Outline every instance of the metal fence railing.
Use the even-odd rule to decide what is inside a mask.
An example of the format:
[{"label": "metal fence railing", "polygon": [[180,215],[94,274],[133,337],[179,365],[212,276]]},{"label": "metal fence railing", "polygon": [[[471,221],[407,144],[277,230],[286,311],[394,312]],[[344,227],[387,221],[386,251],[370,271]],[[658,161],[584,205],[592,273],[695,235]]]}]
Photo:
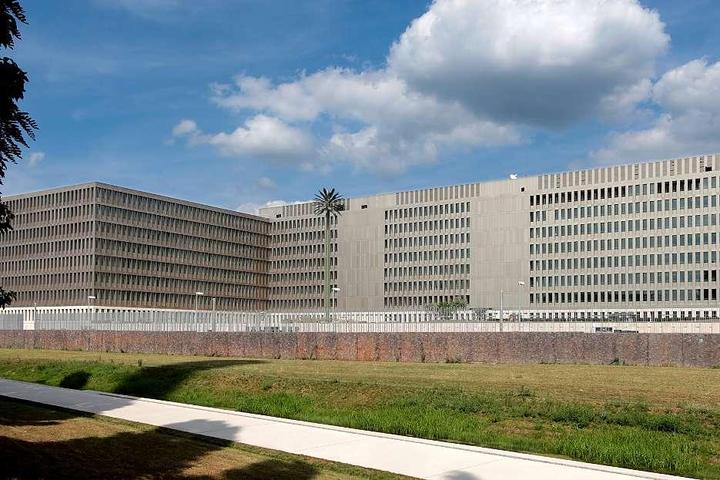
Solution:
[{"label": "metal fence railing", "polygon": [[23,315],[19,313],[4,313],[0,311],[0,330],[23,330]]},{"label": "metal fence railing", "polygon": [[424,312],[365,312],[334,314],[331,322],[325,322],[321,313],[294,314],[284,313],[188,311],[172,310],[74,307],[55,308],[0,310],[0,330],[80,330],[103,331],[204,332],[316,332],[339,333],[391,333],[414,332],[438,333],[453,332],[578,332],[685,333],[720,334],[720,320],[713,318],[667,318],[660,320],[627,320],[615,321],[607,319],[569,320],[486,320],[464,312],[449,316],[428,315]]}]

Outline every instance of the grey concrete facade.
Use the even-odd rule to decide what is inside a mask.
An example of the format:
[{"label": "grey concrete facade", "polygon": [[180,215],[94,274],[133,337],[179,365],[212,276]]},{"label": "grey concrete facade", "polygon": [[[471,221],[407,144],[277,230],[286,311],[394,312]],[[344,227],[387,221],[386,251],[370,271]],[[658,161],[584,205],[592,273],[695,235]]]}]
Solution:
[{"label": "grey concrete facade", "polygon": [[[332,309],[345,312],[415,311],[440,302],[463,299],[470,308],[501,310],[532,318],[594,318],[595,312],[619,312],[647,318],[693,318],[717,315],[720,304],[718,264],[720,153],[660,161],[350,198],[345,201],[345,211],[331,226],[331,284],[339,290],[333,293]],[[276,312],[319,312],[323,310],[324,219],[316,216],[312,202],[261,209],[259,217],[103,184],[95,183],[15,196],[7,199],[17,215],[15,231],[0,238],[0,284],[21,294],[16,305],[78,305],[87,303],[88,296],[96,296],[98,305],[161,308],[194,308],[194,291],[204,291],[200,307],[208,309],[211,296],[217,298],[217,310],[270,310]]]},{"label": "grey concrete facade", "polygon": [[203,309],[234,310],[265,310],[268,305],[269,224],[263,218],[100,183],[85,184],[7,197],[7,202],[15,214],[14,230],[0,237],[0,284],[19,295],[13,306],[54,305],[87,305],[194,309],[197,292],[203,292],[197,298],[198,306]]},{"label": "grey concrete facade", "polygon": [[[499,309],[502,301],[504,309],[546,318],[587,318],[595,310],[631,311],[643,317],[671,314],[683,317],[702,316],[719,307],[718,286],[718,175],[720,155],[703,155],[670,160],[402,192],[349,199],[333,233],[333,283],[338,289],[335,300],[338,311],[414,310],[442,301],[465,299],[470,307]],[[273,247],[271,271],[271,309],[319,310],[322,304],[322,260],[310,265],[302,263],[302,251],[312,251],[322,259],[322,235],[303,236],[305,222],[314,217],[310,203],[262,209],[260,214],[273,221]],[[278,238],[292,238],[293,248],[279,248]]]}]

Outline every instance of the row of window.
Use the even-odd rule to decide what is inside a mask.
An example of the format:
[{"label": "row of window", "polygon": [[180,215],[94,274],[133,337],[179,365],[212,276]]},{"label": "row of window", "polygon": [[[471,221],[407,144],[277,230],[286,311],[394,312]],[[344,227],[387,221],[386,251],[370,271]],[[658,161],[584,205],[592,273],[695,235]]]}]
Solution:
[{"label": "row of window", "polygon": [[710,177],[706,176],[702,178],[687,179],[622,186],[613,186],[602,188],[586,189],[564,192],[530,195],[530,206],[539,206],[573,202],[592,201],[646,195],[664,194],[688,191],[698,191],[702,189],[717,188],[717,176]]},{"label": "row of window", "polygon": [[694,246],[713,245],[718,244],[718,234],[713,232],[702,233],[658,236],[642,237],[610,238],[604,239],[540,243],[529,245],[531,255],[551,255],[556,254],[594,252],[642,249],[690,247]]},{"label": "row of window", "polygon": [[91,236],[92,232],[92,222],[88,222],[55,224],[47,226],[37,226],[25,228],[18,228],[8,231],[3,234],[3,244],[27,244],[34,240],[46,241],[51,238],[66,237]]},{"label": "row of window", "polygon": [[[324,271],[320,270],[319,271],[299,272],[291,272],[273,273],[271,276],[271,283],[275,285],[283,283],[294,285],[302,286],[309,283],[318,288],[321,288],[323,284],[325,276]],[[333,281],[337,280],[337,270],[330,270],[330,279]]]},{"label": "row of window", "polygon": [[[555,221],[616,216],[636,215],[659,212],[666,212],[682,210],[693,210],[705,208],[717,207],[718,203],[718,195],[706,195],[704,196],[675,198],[662,200],[635,202],[617,204],[571,207],[553,210]],[[531,211],[531,222],[533,216]]]},{"label": "row of window", "polygon": [[39,223],[76,223],[87,219],[91,219],[94,211],[94,204],[86,204],[84,205],[77,205],[66,207],[51,208],[46,210],[36,211],[32,211],[20,210],[15,212],[15,218],[12,225],[16,228],[23,227],[27,228]]},{"label": "row of window", "polygon": [[717,225],[718,220],[716,213],[703,215],[657,218],[595,223],[567,225],[560,225],[545,227],[538,227],[530,228],[530,239],[572,236],[592,235],[654,230],[664,230],[684,228],[699,228]]},{"label": "row of window", "polygon": [[470,290],[470,279],[447,279],[445,280],[416,281],[402,282],[384,282],[384,290],[387,294],[390,292],[404,292],[404,294],[409,294],[406,292],[429,291],[445,291]]},{"label": "row of window", "polygon": [[417,237],[408,237],[385,239],[384,246],[385,249],[414,248],[439,245],[450,245],[470,243],[470,233],[458,233],[456,234],[437,235]]},{"label": "row of window", "polygon": [[412,277],[433,276],[458,275],[470,275],[470,264],[460,263],[462,264],[439,265],[400,267],[384,268],[384,278],[395,277]]},{"label": "row of window", "polygon": [[386,221],[393,221],[398,219],[444,215],[470,213],[470,202],[455,202],[436,205],[431,205],[410,207],[385,210],[384,214]]},{"label": "row of window", "polygon": [[530,287],[545,288],[594,286],[611,285],[640,285],[669,283],[698,283],[717,282],[717,270],[682,270],[678,271],[619,273],[572,275],[539,276],[530,277]]},{"label": "row of window", "polygon": [[[84,251],[79,254],[72,254],[67,250],[68,253],[60,256],[52,256],[37,258],[30,258],[26,256],[1,257],[0,264],[0,274],[6,275],[19,274],[23,274],[29,272],[38,272],[67,271],[79,269],[90,269],[92,258],[88,251]],[[18,258],[22,259],[16,260]]]},{"label": "row of window", "polygon": [[[272,223],[273,237],[281,236],[287,233],[286,230],[295,230],[295,229],[304,231],[311,230],[315,230],[322,227],[322,229],[317,231],[324,231],[325,219],[323,216],[314,216],[310,217],[275,221]],[[331,230],[333,230],[333,226],[337,224],[337,219],[331,216],[330,219]]]},{"label": "row of window", "polygon": [[88,301],[88,296],[92,295],[93,290],[88,286],[78,285],[68,289],[66,284],[63,288],[59,288],[43,290],[24,289],[16,289],[15,292],[17,296],[16,301],[12,303],[19,305],[36,305],[40,306],[47,305],[87,305]]},{"label": "row of window", "polygon": [[181,221],[190,221],[185,225],[196,224],[208,227],[215,226],[226,227],[233,230],[260,233],[264,235],[269,234],[269,226],[266,221],[250,217],[237,212],[227,211],[218,212],[214,209],[196,205],[187,205],[171,199],[166,200],[155,198],[139,193],[131,193],[100,187],[97,190],[97,202],[104,205],[117,206],[127,211],[134,210],[138,213],[156,214],[152,217],[159,217]]},{"label": "row of window", "polygon": [[421,296],[384,297],[384,306],[387,308],[414,307],[426,307],[440,303],[446,303],[451,301],[464,300],[468,305],[470,301],[470,295],[425,295]]},{"label": "row of window", "polygon": [[681,302],[718,301],[718,289],[714,288],[696,289],[632,290],[615,291],[571,292],[556,292],[530,293],[530,304],[581,304],[585,303],[602,304],[621,304],[643,302]]},{"label": "row of window", "polygon": [[264,261],[251,257],[239,257],[175,248],[100,238],[96,242],[96,254],[108,256],[125,256],[129,258],[150,259],[171,263],[198,265],[212,268],[233,269],[257,272],[262,272]]},{"label": "row of window", "polygon": [[84,187],[86,188],[68,190],[59,192],[54,192],[29,196],[22,198],[8,200],[8,205],[12,211],[16,212],[21,211],[43,209],[55,209],[64,205],[75,205],[79,203],[88,203],[94,201],[94,187]]},{"label": "row of window", "polygon": [[[194,221],[160,215],[154,213],[140,212],[118,207],[98,205],[97,219],[101,221],[99,227],[105,222],[105,229],[109,225],[123,226],[127,229],[136,230],[138,234],[150,235],[151,232],[164,233],[177,236],[186,239],[183,241],[220,241],[264,247],[268,247],[270,242],[267,232],[254,229],[239,229],[226,226],[218,226],[206,223],[200,220]],[[254,220],[257,224],[261,220]]]},{"label": "row of window", "polygon": [[251,298],[260,299],[267,298],[267,292],[265,287],[245,284],[219,283],[206,280],[170,278],[164,277],[117,273],[97,272],[95,280],[96,288],[111,288],[133,290],[159,290],[179,294],[193,294],[197,291],[202,291],[205,295],[214,296],[223,296],[239,298]]},{"label": "row of window", "polygon": [[175,247],[199,253],[209,253],[266,260],[269,258],[269,249],[253,244],[241,243],[220,239],[209,239],[156,229],[137,227],[99,221],[96,236],[113,239],[124,240],[146,244],[154,244],[164,247]]},{"label": "row of window", "polygon": [[244,285],[254,285],[261,286],[267,284],[268,276],[261,272],[246,271],[220,268],[211,268],[203,266],[181,264],[151,260],[136,259],[119,256],[113,256],[97,255],[95,259],[96,269],[111,275],[115,273],[134,273],[144,275],[158,275],[168,279],[172,278],[209,280],[215,282]]},{"label": "row of window", "polygon": [[717,250],[709,251],[680,252],[634,255],[612,256],[598,256],[574,258],[565,258],[542,260],[530,260],[530,271],[594,269],[602,268],[647,267],[667,265],[701,264],[717,263]]},{"label": "row of window", "polygon": [[[212,300],[216,299],[214,307],[218,310],[251,311],[265,310],[268,306],[268,301],[260,298],[239,298],[208,295],[197,297],[193,294],[160,292],[124,290],[112,288],[114,289],[97,289],[92,292],[97,297],[93,304],[98,305],[106,305],[124,307],[171,308],[193,310],[197,304],[198,308],[202,310],[208,310],[213,307]],[[87,303],[87,297],[82,301]]]},{"label": "row of window", "polygon": [[464,248],[462,249],[457,249],[424,251],[389,253],[384,254],[384,263],[386,264],[408,262],[435,261],[458,260],[470,259],[470,248]]},{"label": "row of window", "polygon": [[[290,299],[272,299],[271,309],[275,311],[289,311],[318,310],[324,307],[324,298],[294,298]],[[330,308],[337,308],[337,298],[330,298]]]},{"label": "row of window", "polygon": [[454,229],[464,229],[470,227],[470,218],[462,217],[457,218],[450,218],[438,220],[428,220],[415,222],[401,223],[385,224],[384,229],[385,235],[391,235],[412,232],[434,231]]}]

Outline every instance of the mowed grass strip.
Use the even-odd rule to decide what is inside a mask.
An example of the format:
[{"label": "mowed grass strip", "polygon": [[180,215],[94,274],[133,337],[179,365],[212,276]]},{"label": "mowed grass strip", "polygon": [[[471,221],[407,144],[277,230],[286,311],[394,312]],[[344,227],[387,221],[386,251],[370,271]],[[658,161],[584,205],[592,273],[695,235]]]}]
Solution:
[{"label": "mowed grass strip", "polygon": [[38,405],[0,398],[0,478],[95,479],[124,478],[183,478],[200,480],[265,479],[295,480],[314,479],[335,480],[408,478],[386,473],[243,445],[209,439],[155,427],[101,417],[83,415]]},{"label": "mowed grass strip", "polygon": [[720,479],[720,369],[571,365],[424,364],[223,359],[214,358],[70,352],[0,350],[0,377],[150,397],[411,436],[566,457],[584,461],[659,472]]}]

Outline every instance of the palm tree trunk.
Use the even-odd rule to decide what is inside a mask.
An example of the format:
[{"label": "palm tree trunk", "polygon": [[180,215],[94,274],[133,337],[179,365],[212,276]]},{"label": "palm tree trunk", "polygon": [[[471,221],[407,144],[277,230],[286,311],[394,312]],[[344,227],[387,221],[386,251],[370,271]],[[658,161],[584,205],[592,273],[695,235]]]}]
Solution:
[{"label": "palm tree trunk", "polygon": [[325,270],[324,274],[325,286],[325,319],[328,323],[330,320],[330,212],[326,212],[325,221]]}]

